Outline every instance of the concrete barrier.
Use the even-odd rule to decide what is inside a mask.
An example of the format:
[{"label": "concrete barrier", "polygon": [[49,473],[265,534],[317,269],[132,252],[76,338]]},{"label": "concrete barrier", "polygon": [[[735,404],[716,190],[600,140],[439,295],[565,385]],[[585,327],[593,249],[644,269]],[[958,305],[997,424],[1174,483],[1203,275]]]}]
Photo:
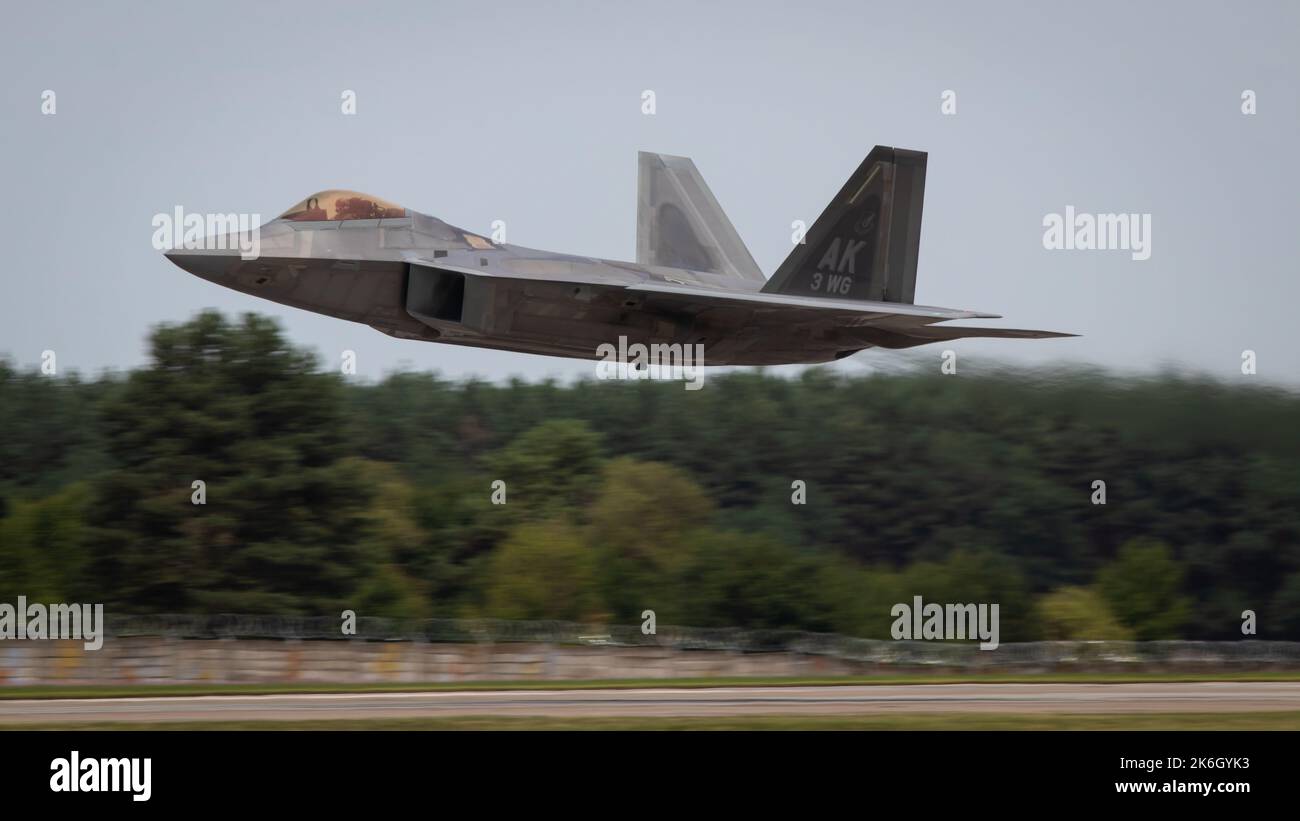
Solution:
[{"label": "concrete barrier", "polygon": [[685,650],[647,646],[620,647],[522,643],[433,643],[394,641],[191,639],[160,637],[122,637],[107,641],[101,649],[87,652],[79,641],[7,641],[0,643],[0,686],[261,683],[370,683],[512,681],[745,676],[831,676],[858,672],[862,665],[847,660],[785,652],[749,653],[721,650]]},{"label": "concrete barrier", "polygon": [[[76,640],[0,640],[0,686],[260,683],[325,684],[753,677],[811,677],[965,672],[1033,674],[1043,672],[1175,672],[1193,674],[1219,671],[1300,670],[1300,643],[1264,641],[1064,642],[1008,643],[986,652],[970,642],[884,641],[823,634],[779,634],[675,628],[647,637],[634,627],[592,631],[560,623],[447,623],[434,626],[457,639],[414,637],[376,619],[366,637],[338,638],[336,625],[240,616],[197,620],[186,617],[154,617],[119,624],[98,650],[88,651]],[[239,636],[221,632],[238,628]]]}]

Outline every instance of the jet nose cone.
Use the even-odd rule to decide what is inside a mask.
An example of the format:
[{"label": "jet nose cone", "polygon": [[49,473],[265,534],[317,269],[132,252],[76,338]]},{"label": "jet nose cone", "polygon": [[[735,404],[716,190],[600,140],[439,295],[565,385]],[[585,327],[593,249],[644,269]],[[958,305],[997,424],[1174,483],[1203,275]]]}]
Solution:
[{"label": "jet nose cone", "polygon": [[180,268],[203,279],[224,284],[241,260],[238,250],[230,251],[172,249],[164,252],[165,257]]}]

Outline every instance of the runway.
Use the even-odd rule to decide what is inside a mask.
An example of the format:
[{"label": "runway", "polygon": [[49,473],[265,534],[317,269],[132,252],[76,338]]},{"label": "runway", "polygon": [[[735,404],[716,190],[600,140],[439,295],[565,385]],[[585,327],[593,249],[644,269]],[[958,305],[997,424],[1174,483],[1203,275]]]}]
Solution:
[{"label": "runway", "polygon": [[1232,712],[1300,710],[1300,682],[1199,682],[1193,683],[1081,684],[954,684],[787,687],[651,688],[621,689],[458,691],[410,693],[294,694],[250,696],[201,696],[0,700],[0,725],[75,722],[263,721],[474,716],[619,717],[689,717],[781,715],[872,715],[906,713],[1069,713]]}]

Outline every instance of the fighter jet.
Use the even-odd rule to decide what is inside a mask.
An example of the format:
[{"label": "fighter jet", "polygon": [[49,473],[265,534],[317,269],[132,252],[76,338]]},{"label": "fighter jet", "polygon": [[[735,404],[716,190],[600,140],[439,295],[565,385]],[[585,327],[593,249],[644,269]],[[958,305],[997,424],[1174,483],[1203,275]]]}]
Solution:
[{"label": "fighter jet", "polygon": [[178,266],[203,279],[274,302],[364,324],[398,338],[594,360],[622,337],[625,345],[702,346],[706,365],[762,365],[824,362],[843,358],[869,347],[898,349],[968,337],[1046,338],[1073,335],[1046,331],[944,326],[938,323],[999,315],[914,304],[927,154],[879,145],[872,150],[769,280],[764,276],[690,158],[640,152],[635,263],[550,252],[507,244],[373,196],[335,189],[313,194],[260,228],[260,257],[243,260],[237,250],[174,249],[165,254]]}]

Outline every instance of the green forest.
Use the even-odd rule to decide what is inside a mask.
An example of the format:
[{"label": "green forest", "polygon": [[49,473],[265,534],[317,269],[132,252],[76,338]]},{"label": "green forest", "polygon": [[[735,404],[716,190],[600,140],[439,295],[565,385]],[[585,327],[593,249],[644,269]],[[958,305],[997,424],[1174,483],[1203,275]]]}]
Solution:
[{"label": "green forest", "polygon": [[0,367],[0,600],[94,601],[117,613],[358,614],[410,618],[485,617],[633,624],[650,608],[661,625],[799,629],[888,639],[892,604],[912,601],[1000,603],[1003,641],[1050,639],[1241,639],[1243,610],[1255,611],[1260,639],[1300,639],[1300,398],[1281,388],[1174,373],[1142,379],[1089,370],[972,370],[851,376],[813,367],[790,379],[755,370],[710,374],[698,392],[669,381],[453,382],[425,372],[398,372],[368,383],[325,370],[318,356],[293,344],[271,318],[208,313],[153,331],[146,368],[91,378]]}]

